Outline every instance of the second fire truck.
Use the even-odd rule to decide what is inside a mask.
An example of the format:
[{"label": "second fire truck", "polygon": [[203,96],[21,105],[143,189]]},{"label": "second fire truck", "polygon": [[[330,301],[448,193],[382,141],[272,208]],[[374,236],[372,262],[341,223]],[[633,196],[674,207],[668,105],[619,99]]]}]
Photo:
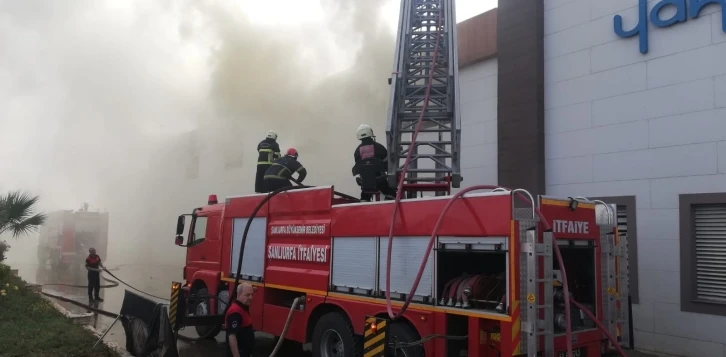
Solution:
[{"label": "second fire truck", "polygon": [[45,268],[48,264],[52,269],[64,269],[81,267],[90,247],[94,247],[101,257],[106,257],[108,238],[109,215],[107,212],[89,211],[86,203],[79,210],[61,210],[48,213],[45,223],[39,228],[39,240],[37,250],[38,265]]}]

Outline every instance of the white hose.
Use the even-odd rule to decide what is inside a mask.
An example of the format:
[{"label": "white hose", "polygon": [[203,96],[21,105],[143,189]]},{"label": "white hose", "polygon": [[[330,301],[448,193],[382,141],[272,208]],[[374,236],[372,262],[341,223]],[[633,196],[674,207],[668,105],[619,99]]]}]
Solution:
[{"label": "white hose", "polygon": [[305,299],[301,296],[294,299],[293,303],[291,307],[285,324],[282,332],[270,356],[268,357],[275,357],[277,353],[281,347],[284,340],[287,332],[292,320],[293,314],[295,310],[301,301]]}]

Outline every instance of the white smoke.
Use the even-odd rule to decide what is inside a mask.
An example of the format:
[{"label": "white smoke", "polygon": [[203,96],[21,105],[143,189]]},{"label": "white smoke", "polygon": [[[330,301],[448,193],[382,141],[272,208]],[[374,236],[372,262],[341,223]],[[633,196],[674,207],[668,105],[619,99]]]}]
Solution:
[{"label": "white smoke", "polygon": [[[281,147],[296,147],[309,174],[306,184],[335,185],[338,190],[357,195],[357,187],[350,173],[357,125],[368,122],[383,141],[389,92],[387,81],[392,67],[395,34],[390,22],[398,20],[399,0],[241,0],[136,0],[124,1],[94,0],[0,0],[0,190],[21,189],[41,195],[42,210],[74,209],[88,201],[92,208],[110,211],[109,261],[118,263],[152,259],[182,266],[185,250],[172,245],[176,216],[204,204],[208,194],[226,195],[252,193],[257,144],[269,128],[278,131]],[[33,236],[11,242],[10,259],[33,254],[38,240]],[[459,7],[475,0],[458,0]]]}]

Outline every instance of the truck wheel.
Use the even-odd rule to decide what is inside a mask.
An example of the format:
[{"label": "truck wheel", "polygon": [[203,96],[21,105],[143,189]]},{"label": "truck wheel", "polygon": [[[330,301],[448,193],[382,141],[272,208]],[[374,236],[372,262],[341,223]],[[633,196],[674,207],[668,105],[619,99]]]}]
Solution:
[{"label": "truck wheel", "polygon": [[353,328],[347,320],[344,315],[338,312],[331,312],[322,316],[315,325],[312,338],[312,353],[313,357],[360,357],[362,353],[360,337],[355,334]]},{"label": "truck wheel", "polygon": [[[389,344],[397,340],[398,342],[407,343],[415,342],[420,339],[415,329],[406,323],[394,323],[390,325],[389,324],[388,335]],[[388,357],[425,357],[425,353],[422,345],[399,349],[398,354],[394,353],[397,352],[392,348],[389,349],[386,355]]]},{"label": "truck wheel", "polygon": [[[221,325],[217,325],[215,326],[195,326],[195,329],[198,335],[203,338],[214,338],[220,333],[221,329]],[[208,299],[196,299],[195,298],[196,302],[194,310],[194,314],[198,316],[211,315],[210,307]],[[203,297],[209,295],[207,288],[203,288],[195,291],[194,295]]]}]

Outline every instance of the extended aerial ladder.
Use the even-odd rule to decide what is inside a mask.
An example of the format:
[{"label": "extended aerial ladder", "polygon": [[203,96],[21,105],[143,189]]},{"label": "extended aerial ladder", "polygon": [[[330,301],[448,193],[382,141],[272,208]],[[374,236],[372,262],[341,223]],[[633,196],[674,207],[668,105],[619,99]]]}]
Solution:
[{"label": "extended aerial ladder", "polygon": [[[436,196],[450,193],[451,187],[458,188],[462,179],[460,171],[460,127],[457,42],[455,12],[455,0],[402,0],[393,73],[389,80],[391,91],[386,132],[389,155],[389,185],[397,186],[409,150],[413,151],[403,186],[408,198],[415,197],[418,192],[433,192]],[[412,145],[412,136],[422,115],[423,119],[416,142]]]}]

